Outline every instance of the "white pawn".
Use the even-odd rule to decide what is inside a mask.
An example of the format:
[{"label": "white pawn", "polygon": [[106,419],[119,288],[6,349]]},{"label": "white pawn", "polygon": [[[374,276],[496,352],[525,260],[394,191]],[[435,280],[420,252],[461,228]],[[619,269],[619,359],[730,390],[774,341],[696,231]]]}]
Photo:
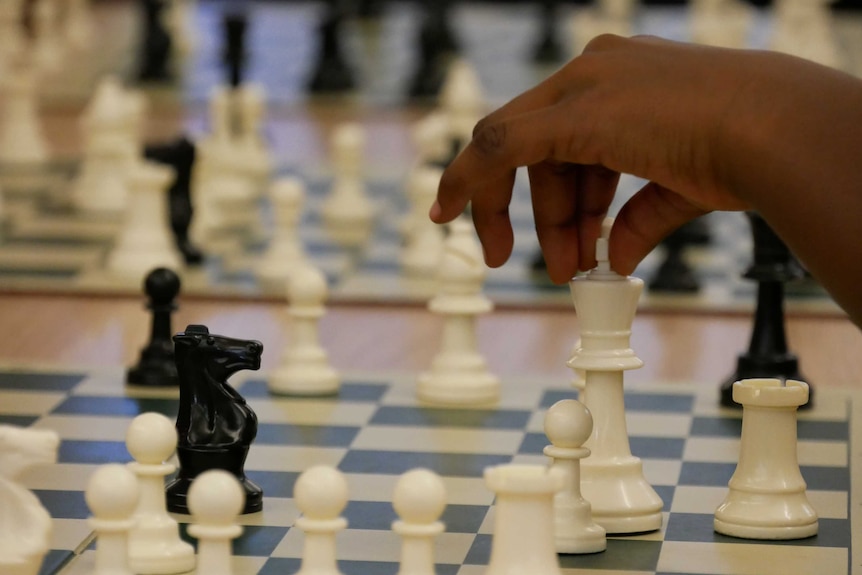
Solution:
[{"label": "white pawn", "polygon": [[450,236],[446,239],[437,277],[439,285],[437,294],[429,303],[429,310],[444,317],[444,326],[440,350],[433,360],[430,370],[420,375],[417,391],[420,400],[431,403],[458,406],[488,405],[498,402],[500,393],[500,380],[489,372],[485,361],[479,352],[476,335],[476,319],[478,315],[490,312],[494,304],[481,292],[486,270],[481,249],[471,224],[461,218],[450,225]]},{"label": "white pawn", "polygon": [[287,176],[278,179],[269,187],[269,195],[274,214],[274,233],[267,249],[258,263],[256,271],[258,277],[267,281],[285,281],[296,267],[309,261],[298,231],[306,195],[305,186],[300,178]]},{"label": "white pawn", "polygon": [[140,495],[139,483],[133,472],[121,464],[109,464],[99,467],[90,479],[85,492],[85,500],[92,514],[89,523],[96,535],[97,543],[93,575],[133,575],[128,560],[128,534],[134,524],[133,515],[138,504]]},{"label": "white pawn", "polygon": [[251,179],[256,180],[258,188],[263,188],[269,180],[272,167],[272,158],[261,134],[262,123],[266,113],[266,96],[262,86],[254,84],[247,84],[233,92],[234,108],[238,117],[239,129],[235,139],[237,151],[243,166]]},{"label": "white pawn", "polygon": [[605,550],[607,545],[605,529],[593,522],[590,503],[582,497],[580,487],[580,460],[590,455],[590,449],[583,447],[592,432],[593,422],[591,413],[585,405],[574,399],[565,399],[557,402],[548,409],[544,422],[544,430],[552,445],[544,447],[544,454],[552,459],[551,468],[560,470],[564,477],[563,489],[556,494],[554,500],[555,540],[557,553],[569,554],[596,553]]},{"label": "white pawn", "polygon": [[37,71],[32,62],[32,58],[24,47],[19,47],[16,51],[10,54],[4,74],[0,81],[2,88],[2,118],[0,118],[0,162],[27,164],[37,164],[47,161],[49,157],[48,148],[43,136],[38,114],[37,81]]},{"label": "white pawn", "polygon": [[348,486],[344,474],[332,467],[321,465],[309,468],[298,477],[294,490],[294,499],[298,508],[304,514],[295,523],[304,533],[305,538],[301,566],[296,575],[341,575],[336,562],[336,534],[347,527],[347,520],[340,515],[348,503]]},{"label": "white pawn", "polygon": [[326,279],[322,272],[310,264],[305,264],[297,267],[290,275],[288,281],[288,297],[289,303],[288,314],[291,320],[291,341],[281,364],[268,379],[270,391],[281,394],[302,395],[327,395],[337,393],[341,382],[339,374],[329,363],[327,353],[319,343],[318,330],[318,322],[325,313],[324,305],[327,295],[327,286]]},{"label": "white pawn", "polygon": [[435,163],[441,164],[447,157],[451,150],[448,133],[449,126],[446,114],[440,110],[427,115],[414,124],[412,131],[412,139],[416,148],[416,156],[415,161],[406,178],[405,185],[405,193],[408,203],[408,210],[399,225],[399,229],[405,241],[408,241],[414,232],[414,228],[428,219],[428,209],[424,207],[424,203],[417,184],[417,177]]},{"label": "white pawn", "polygon": [[480,80],[477,72],[473,65],[465,59],[459,58],[452,62],[447,72],[445,81],[440,94],[440,103],[447,117],[450,141],[454,140],[462,146],[469,142],[472,138],[472,131],[476,124],[485,114],[486,105]]},{"label": "white pawn", "polygon": [[129,535],[129,561],[133,572],[144,575],[154,574],[163,575],[183,573],[194,570],[195,560],[194,548],[180,539],[177,521],[167,513],[165,497],[165,477],[176,471],[176,465],[165,462],[177,448],[177,432],[173,422],[159,413],[150,412],[139,415],[132,421],[126,435],[126,447],[135,460],[127,465],[136,474],[140,485],[141,497],[135,515],[136,524]]},{"label": "white pawn", "polygon": [[240,536],[243,530],[236,522],[245,504],[245,492],[235,476],[221,469],[212,469],[202,473],[193,481],[188,493],[188,506],[194,522],[188,528],[188,533],[197,539],[198,543],[197,573],[203,575],[231,575],[233,571],[231,559],[232,555],[232,540]]},{"label": "white pawn", "polygon": [[443,253],[444,239],[444,229],[429,219],[428,212],[436,198],[436,194],[442,174],[442,168],[431,166],[423,166],[414,170],[408,182],[414,205],[414,214],[410,219],[411,229],[406,238],[400,257],[401,266],[408,275],[420,277],[432,277],[438,268]]},{"label": "white pawn", "polygon": [[446,506],[446,489],[440,477],[432,471],[420,468],[412,470],[402,475],[396,484],[393,497],[393,506],[400,519],[393,522],[391,529],[402,538],[402,546],[399,575],[434,575],[434,539],[444,531],[445,525],[439,520]]},{"label": "white pawn", "polygon": [[374,215],[374,207],[367,195],[362,177],[362,166],[365,143],[364,131],[360,125],[353,123],[348,123],[337,126],[332,137],[332,153],[335,176],[333,185],[321,208],[323,221],[336,242],[343,245],[354,246],[363,244],[370,236],[372,220]]},{"label": "white pawn", "polygon": [[112,273],[138,280],[155,267],[182,268],[182,260],[174,241],[169,225],[167,201],[167,191],[171,178],[170,168],[148,161],[139,163],[131,175],[129,204],[124,225],[114,248],[108,256],[107,267]]}]

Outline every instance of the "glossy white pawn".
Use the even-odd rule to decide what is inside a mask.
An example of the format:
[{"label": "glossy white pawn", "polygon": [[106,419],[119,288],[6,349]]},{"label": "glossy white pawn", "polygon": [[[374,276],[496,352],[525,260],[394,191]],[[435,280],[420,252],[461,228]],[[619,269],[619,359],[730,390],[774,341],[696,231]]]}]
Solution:
[{"label": "glossy white pawn", "polygon": [[108,464],[98,468],[91,477],[85,491],[85,500],[92,514],[89,523],[96,536],[95,568],[92,575],[135,575],[129,566],[128,535],[135,522],[133,516],[139,502],[140,490],[138,481],[134,473],[122,464]]},{"label": "glossy white pawn", "polygon": [[563,477],[559,471],[536,465],[522,465],[510,464],[487,468],[484,473],[485,483],[496,496],[491,557],[484,575],[560,575],[561,571],[554,543],[553,495],[563,487]]},{"label": "glossy white pawn", "polygon": [[341,575],[336,562],[336,534],[347,527],[347,520],[340,516],[348,502],[348,487],[346,479],[342,473],[333,467],[321,465],[309,468],[299,476],[294,487],[294,501],[303,515],[294,524],[304,532],[304,543],[301,566],[296,575]]},{"label": "glossy white pawn", "polygon": [[290,340],[281,364],[268,378],[270,391],[278,394],[299,395],[329,395],[337,393],[340,387],[341,379],[337,371],[330,365],[326,351],[320,346],[318,324],[320,319],[325,313],[325,303],[328,292],[326,278],[320,270],[309,264],[304,264],[297,267],[291,274],[288,280],[288,314],[290,318]]},{"label": "glossy white pawn", "polygon": [[365,135],[361,125],[348,123],[336,127],[332,139],[331,153],[333,162],[334,180],[332,187],[321,208],[321,215],[329,233],[337,243],[349,246],[357,246],[366,242],[370,235],[372,222],[374,215],[374,206],[366,192],[362,171],[365,143]]},{"label": "glossy white pawn", "polygon": [[586,406],[574,399],[565,399],[557,402],[547,410],[544,422],[544,432],[552,443],[544,448],[544,454],[551,458],[551,468],[560,470],[564,477],[564,486],[554,497],[555,545],[558,553],[571,554],[597,553],[605,550],[607,546],[605,529],[593,522],[590,503],[583,498],[580,489],[580,461],[590,455],[590,450],[582,446],[590,436],[593,426],[592,416]]},{"label": "glossy white pawn", "polygon": [[235,476],[223,470],[213,469],[200,474],[192,483],[188,493],[188,506],[194,522],[188,528],[188,533],[197,539],[198,556],[196,573],[203,575],[232,575],[232,541],[241,535],[243,530],[236,522],[245,504],[245,492]]},{"label": "glossy white pawn", "polygon": [[440,518],[447,504],[447,496],[445,486],[439,476],[431,470],[421,468],[412,470],[402,475],[396,484],[393,496],[393,507],[400,518],[392,523],[392,530],[402,538],[402,545],[399,575],[435,575],[434,540],[446,529]]},{"label": "glossy white pawn", "polygon": [[276,180],[268,189],[274,217],[274,232],[267,249],[258,263],[256,272],[258,277],[268,282],[285,281],[297,267],[309,262],[300,236],[299,227],[302,216],[302,211],[306,196],[305,185],[299,177],[287,176]]},{"label": "glossy white pawn", "polygon": [[126,435],[126,447],[135,461],[128,464],[129,469],[137,476],[142,495],[134,515],[136,523],[129,535],[129,565],[135,573],[146,575],[168,575],[191,571],[195,565],[194,547],[180,539],[177,521],[170,516],[166,510],[165,477],[176,471],[176,465],[166,462],[175,451],[177,444],[177,434],[175,424],[162,414],[152,412],[139,415],[131,422]]},{"label": "glossy white pawn", "polygon": [[420,400],[428,403],[453,406],[473,406],[494,404],[500,400],[500,379],[489,372],[485,361],[478,349],[476,333],[476,316],[490,312],[494,304],[481,292],[486,271],[481,249],[471,224],[462,218],[450,224],[450,236],[446,239],[437,277],[439,291],[429,303],[429,310],[443,317],[444,325],[440,350],[433,360],[429,371],[419,375],[417,394]]},{"label": "glossy white pawn", "polygon": [[785,383],[777,379],[750,379],[733,383],[733,400],[743,406],[742,427],[739,462],[729,484],[729,493],[715,512],[714,527],[717,532],[739,538],[777,540],[806,538],[817,534],[819,525],[817,513],[807,498],[805,481],[800,472],[797,455],[797,409],[808,402],[809,390],[807,383],[791,380]]},{"label": "glossy white pawn", "polygon": [[406,239],[400,255],[401,266],[406,274],[417,277],[433,278],[440,264],[445,240],[443,227],[432,222],[427,214],[435,200],[443,169],[435,166],[422,166],[412,171],[408,184],[415,212],[410,219],[412,229],[405,235]]}]

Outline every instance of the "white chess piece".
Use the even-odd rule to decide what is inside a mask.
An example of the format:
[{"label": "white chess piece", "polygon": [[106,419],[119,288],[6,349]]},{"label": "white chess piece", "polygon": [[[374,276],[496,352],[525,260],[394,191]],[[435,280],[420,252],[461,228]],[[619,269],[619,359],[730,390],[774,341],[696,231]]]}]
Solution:
[{"label": "white chess piece", "polygon": [[747,48],[747,40],[753,16],[752,10],[748,5],[737,0],[695,0],[691,5],[690,11],[691,31],[691,38],[693,42],[707,45],[731,48]]},{"label": "white chess piece", "polygon": [[832,67],[840,67],[841,61],[832,22],[828,0],[779,0],[775,3],[773,32],[769,40],[770,49],[810,60],[820,64]]},{"label": "white chess piece", "polygon": [[402,546],[400,564],[398,575],[435,575],[434,544],[435,538],[444,531],[445,525],[439,520],[446,506],[446,489],[440,477],[432,471],[420,468],[409,471],[401,476],[396,484],[393,496],[393,507],[400,518],[392,523],[392,530],[402,538]]},{"label": "white chess piece", "polygon": [[89,481],[85,493],[85,499],[92,514],[89,523],[96,535],[97,543],[93,575],[134,575],[128,564],[128,534],[134,524],[133,514],[138,504],[140,493],[139,484],[134,474],[123,464],[108,464],[100,467],[94,472]]},{"label": "white chess piece", "polygon": [[264,87],[256,84],[245,84],[233,92],[233,101],[239,128],[238,132],[235,136],[236,144],[236,149],[244,169],[252,180],[255,180],[258,188],[263,189],[270,178],[273,160],[262,136],[262,126],[266,111],[266,97]]},{"label": "white chess piece", "polygon": [[428,212],[436,198],[437,191],[442,174],[442,168],[428,165],[414,169],[408,182],[410,194],[413,198],[414,212],[411,218],[411,232],[406,234],[406,240],[400,254],[400,263],[406,274],[418,277],[432,277],[439,266],[444,246],[444,231],[442,226],[436,224],[429,219]]},{"label": "white chess piece", "polygon": [[129,535],[129,565],[135,573],[146,575],[169,575],[191,571],[195,564],[194,548],[180,539],[177,521],[170,516],[166,510],[165,477],[176,471],[176,465],[166,462],[176,449],[177,435],[175,424],[165,416],[158,413],[151,412],[139,415],[132,422],[127,430],[126,445],[129,452],[135,460],[128,465],[138,478],[141,494],[139,504],[134,516],[136,523]]},{"label": "white chess piece", "polygon": [[478,350],[476,334],[476,320],[478,315],[490,312],[494,305],[481,291],[486,271],[481,249],[471,224],[461,218],[450,224],[450,234],[445,243],[437,277],[439,291],[429,303],[429,310],[444,317],[444,328],[440,350],[433,360],[430,370],[419,375],[417,391],[419,399],[429,403],[458,406],[486,405],[496,403],[500,398],[500,380],[488,371],[486,362]]},{"label": "white chess piece", "polygon": [[4,75],[0,80],[2,88],[2,118],[0,118],[0,162],[24,164],[37,164],[47,161],[49,156],[48,148],[43,136],[38,114],[37,71],[27,50],[20,48],[9,56]]},{"label": "white chess piece", "polygon": [[563,487],[563,477],[559,471],[536,465],[522,465],[510,464],[487,468],[484,473],[486,485],[496,496],[493,536],[490,561],[485,573],[491,575],[529,574],[534,575],[560,575],[560,568],[554,542],[553,497]]},{"label": "white chess piece", "polygon": [[236,522],[245,504],[245,492],[236,477],[222,469],[212,469],[202,473],[193,481],[188,493],[188,506],[194,522],[188,528],[189,534],[198,540],[198,553],[196,573],[210,575],[232,575],[232,540],[240,536],[243,530]]},{"label": "white chess piece", "polygon": [[197,35],[194,26],[193,17],[196,10],[196,0],[171,0],[168,10],[167,21],[167,25],[170,31],[173,44],[176,48],[177,53],[182,56],[186,56],[192,53],[198,44]]},{"label": "white chess piece", "polygon": [[405,180],[405,193],[408,203],[408,210],[398,227],[405,241],[409,242],[416,226],[421,225],[423,221],[428,220],[428,209],[424,207],[423,198],[419,195],[421,189],[418,185],[417,178],[431,166],[432,170],[435,163],[439,165],[446,159],[451,150],[448,137],[448,122],[445,112],[437,111],[427,115],[415,123],[412,130],[412,139],[416,148],[416,158]]},{"label": "white chess piece", "polygon": [[261,259],[256,266],[256,275],[264,281],[285,281],[295,268],[309,262],[300,236],[299,227],[306,195],[305,186],[301,178],[285,176],[277,179],[269,188],[269,195],[274,217],[274,232],[268,246]]},{"label": "white chess piece", "polygon": [[306,263],[298,266],[290,275],[288,281],[288,293],[291,339],[281,364],[268,378],[269,389],[274,393],[296,395],[327,395],[337,393],[340,387],[341,379],[338,373],[329,363],[327,353],[319,343],[318,328],[319,319],[325,314],[325,303],[328,292],[326,278],[323,273],[311,264]]},{"label": "white chess piece", "polygon": [[29,429],[0,424],[0,573],[7,575],[37,575],[44,556],[51,546],[52,523],[50,515],[35,495],[16,482],[22,472],[30,467],[55,463],[60,442],[58,435],[54,431]]},{"label": "white chess piece", "polygon": [[167,201],[167,190],[172,177],[172,170],[168,167],[143,160],[133,171],[130,181],[130,194],[125,223],[114,248],[110,253],[107,262],[107,269],[116,275],[139,279],[151,270],[158,267],[167,267],[176,270],[182,268],[182,259],[175,244],[169,224]]},{"label": "white chess piece", "polygon": [[296,575],[341,575],[336,562],[336,534],[347,527],[347,520],[340,516],[348,501],[348,486],[344,474],[332,467],[320,465],[312,467],[303,472],[297,480],[294,489],[294,499],[297,506],[303,514],[295,523],[304,533],[305,538],[301,566]]},{"label": "white chess piece", "polygon": [[467,60],[463,58],[458,58],[451,63],[440,91],[440,104],[447,117],[449,141],[456,141],[461,148],[472,139],[472,131],[476,124],[486,113],[486,106],[481,83],[475,67]]},{"label": "white chess piece", "polygon": [[544,454],[552,459],[551,468],[560,470],[564,475],[564,486],[554,497],[555,539],[557,553],[594,553],[604,551],[607,546],[605,529],[593,522],[590,503],[582,497],[580,487],[580,468],[581,460],[589,456],[590,450],[582,446],[591,435],[593,424],[592,416],[586,406],[573,399],[566,399],[557,402],[548,409],[544,422],[544,432],[552,443],[544,448]]},{"label": "white chess piece", "polygon": [[335,173],[332,187],[321,208],[321,214],[325,225],[337,243],[352,246],[363,244],[370,236],[374,210],[373,204],[367,196],[363,179],[362,166],[365,143],[365,132],[359,124],[347,123],[336,127],[332,137],[332,147],[333,169]]},{"label": "white chess piece", "polygon": [[818,515],[806,496],[806,484],[800,472],[797,456],[797,409],[808,402],[809,390],[807,383],[790,380],[785,383],[777,379],[752,379],[736,382],[733,386],[733,400],[743,406],[742,427],[739,461],[729,484],[729,493],[715,512],[714,527],[717,532],[740,538],[776,540],[806,538],[818,533]]},{"label": "white chess piece", "polygon": [[623,389],[623,371],[641,367],[643,363],[630,347],[631,326],[643,286],[641,279],[619,275],[610,269],[607,247],[613,219],[607,217],[602,227],[602,235],[596,246],[597,267],[584,276],[580,276],[569,282],[580,326],[580,343],[567,364],[570,368],[585,370],[585,384],[581,399],[591,412],[594,420],[593,431],[585,446],[591,450],[591,456],[581,462],[581,488],[584,498],[591,503],[594,521],[603,527],[609,534],[653,531],[661,528],[663,501],[644,477],[641,460],[632,455],[625,420]]}]

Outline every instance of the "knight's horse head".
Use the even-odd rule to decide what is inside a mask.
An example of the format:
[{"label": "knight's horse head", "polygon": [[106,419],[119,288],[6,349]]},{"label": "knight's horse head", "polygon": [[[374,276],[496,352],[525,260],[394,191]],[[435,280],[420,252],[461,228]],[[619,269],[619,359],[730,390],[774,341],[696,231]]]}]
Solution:
[{"label": "knight's horse head", "polygon": [[243,370],[259,370],[263,346],[259,341],[237,339],[211,334],[206,326],[198,325],[189,325],[184,332],[180,332],[173,337],[178,364],[187,358],[192,356],[200,358],[207,373],[217,381],[225,381],[236,372]]},{"label": "knight's horse head", "polygon": [[15,427],[10,425],[0,425],[0,475],[9,479],[15,479],[21,472],[30,467],[39,464],[48,464],[56,462],[60,441],[55,431]]}]

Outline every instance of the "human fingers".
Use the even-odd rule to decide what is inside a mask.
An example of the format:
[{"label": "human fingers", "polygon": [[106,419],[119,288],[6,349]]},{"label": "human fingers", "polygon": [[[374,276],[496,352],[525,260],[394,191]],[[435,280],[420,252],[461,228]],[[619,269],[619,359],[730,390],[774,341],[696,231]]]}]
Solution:
[{"label": "human fingers", "polygon": [[528,167],[531,195],[535,226],[539,242],[545,261],[548,275],[554,283],[563,283],[571,279],[576,273],[578,268],[579,254],[577,222],[577,202],[578,174],[576,165],[547,162],[543,162]]},{"label": "human fingers", "polygon": [[486,264],[490,267],[498,267],[506,262],[511,253],[514,241],[508,207],[511,200],[512,191],[514,184],[515,172],[511,171],[498,181],[476,186],[471,200],[471,215],[482,246]]},{"label": "human fingers", "polygon": [[609,255],[612,268],[619,273],[625,275],[632,273],[637,265],[663,238],[683,224],[710,211],[692,203],[682,196],[653,182],[649,182],[625,203],[615,219],[609,242]]},{"label": "human fingers", "polygon": [[581,248],[579,254],[579,269],[584,270],[593,268],[596,264],[595,252],[594,247],[597,239],[600,235],[602,225],[614,196],[619,182],[620,173],[600,165],[590,165],[588,166],[579,166],[578,191],[578,210],[577,217],[578,241]]}]

